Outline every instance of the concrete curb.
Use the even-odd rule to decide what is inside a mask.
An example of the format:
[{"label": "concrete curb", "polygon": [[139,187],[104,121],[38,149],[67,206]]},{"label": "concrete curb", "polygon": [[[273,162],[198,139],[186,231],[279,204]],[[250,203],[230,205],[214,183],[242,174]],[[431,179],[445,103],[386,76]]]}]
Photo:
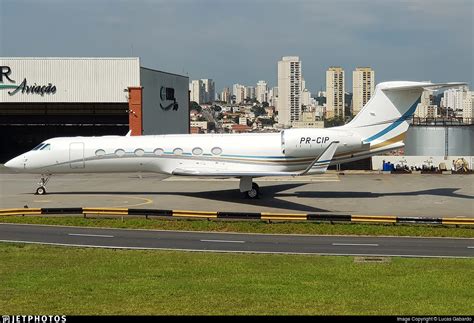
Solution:
[{"label": "concrete curb", "polygon": [[0,216],[37,215],[60,215],[83,214],[84,218],[88,215],[110,215],[133,216],[144,216],[147,218],[153,216],[160,216],[182,218],[229,219],[242,219],[288,221],[298,221],[335,222],[366,223],[399,224],[427,224],[450,225],[461,225],[474,226],[474,218],[460,218],[444,217],[440,218],[426,217],[404,217],[388,215],[368,215],[346,214],[308,213],[300,213],[236,212],[204,211],[182,210],[140,209],[128,208],[14,208],[10,209],[0,209]]}]

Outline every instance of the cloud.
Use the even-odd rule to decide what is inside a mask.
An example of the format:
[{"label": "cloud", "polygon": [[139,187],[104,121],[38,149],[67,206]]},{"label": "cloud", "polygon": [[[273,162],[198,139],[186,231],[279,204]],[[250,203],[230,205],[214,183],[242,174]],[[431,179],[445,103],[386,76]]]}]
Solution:
[{"label": "cloud", "polygon": [[140,56],[142,65],[176,73],[188,74],[192,78],[215,78],[217,89],[237,83],[253,84],[262,79],[267,80],[271,86],[276,84],[277,61],[283,56],[296,55],[302,59],[304,77],[310,89],[314,91],[325,85],[325,71],[329,65],[342,65],[346,71],[346,88],[351,87],[351,72],[356,66],[369,65],[375,69],[377,81],[399,79],[427,79],[449,81],[473,81],[473,2],[458,0],[449,1],[395,0],[390,1],[348,0],[327,1],[213,0],[137,0],[133,1],[87,0],[4,1],[1,2],[0,56]]}]

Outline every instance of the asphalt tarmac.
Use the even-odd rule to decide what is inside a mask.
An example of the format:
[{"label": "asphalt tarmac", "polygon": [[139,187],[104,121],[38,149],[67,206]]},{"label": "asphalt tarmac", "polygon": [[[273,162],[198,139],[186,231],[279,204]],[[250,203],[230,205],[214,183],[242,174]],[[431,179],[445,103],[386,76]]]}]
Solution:
[{"label": "asphalt tarmac", "polygon": [[258,178],[253,180],[260,185],[261,196],[258,200],[244,199],[238,189],[238,179],[214,179],[190,177],[171,177],[150,173],[90,174],[69,174],[52,176],[46,188],[48,195],[34,195],[40,176],[32,174],[16,174],[0,166],[0,208],[37,207],[115,207],[195,210],[202,211],[269,212],[322,212],[346,214],[410,216],[433,217],[474,217],[474,175],[390,174],[378,174],[370,173],[341,175],[334,171],[321,175],[296,177],[266,178]]},{"label": "asphalt tarmac", "polygon": [[67,246],[130,249],[151,249],[220,252],[263,253],[306,254],[333,255],[376,256],[429,257],[474,257],[474,239],[444,238],[373,237],[335,236],[258,234],[194,232],[148,230],[113,229],[15,224],[0,224],[0,242],[33,243]]}]

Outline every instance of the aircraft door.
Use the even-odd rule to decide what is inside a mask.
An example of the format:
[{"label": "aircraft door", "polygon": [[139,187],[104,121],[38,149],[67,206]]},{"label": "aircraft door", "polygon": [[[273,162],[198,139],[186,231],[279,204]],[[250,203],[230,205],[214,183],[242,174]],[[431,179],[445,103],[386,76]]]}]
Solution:
[{"label": "aircraft door", "polygon": [[70,143],[69,155],[70,159],[70,168],[75,169],[81,169],[85,167],[84,156],[84,143],[82,142],[76,142],[74,143]]}]

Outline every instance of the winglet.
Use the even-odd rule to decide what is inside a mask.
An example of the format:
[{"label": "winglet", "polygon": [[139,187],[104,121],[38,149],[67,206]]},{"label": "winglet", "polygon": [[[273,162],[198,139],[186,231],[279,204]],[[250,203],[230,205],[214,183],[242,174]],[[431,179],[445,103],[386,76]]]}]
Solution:
[{"label": "winglet", "polygon": [[319,157],[314,160],[305,170],[298,174],[295,175],[297,176],[301,176],[305,175],[309,172],[314,173],[325,173],[337,149],[339,142],[340,141],[332,141],[328,146],[322,153]]},{"label": "winglet", "polygon": [[129,130],[125,136],[127,137],[131,136],[131,134],[132,130]]}]

